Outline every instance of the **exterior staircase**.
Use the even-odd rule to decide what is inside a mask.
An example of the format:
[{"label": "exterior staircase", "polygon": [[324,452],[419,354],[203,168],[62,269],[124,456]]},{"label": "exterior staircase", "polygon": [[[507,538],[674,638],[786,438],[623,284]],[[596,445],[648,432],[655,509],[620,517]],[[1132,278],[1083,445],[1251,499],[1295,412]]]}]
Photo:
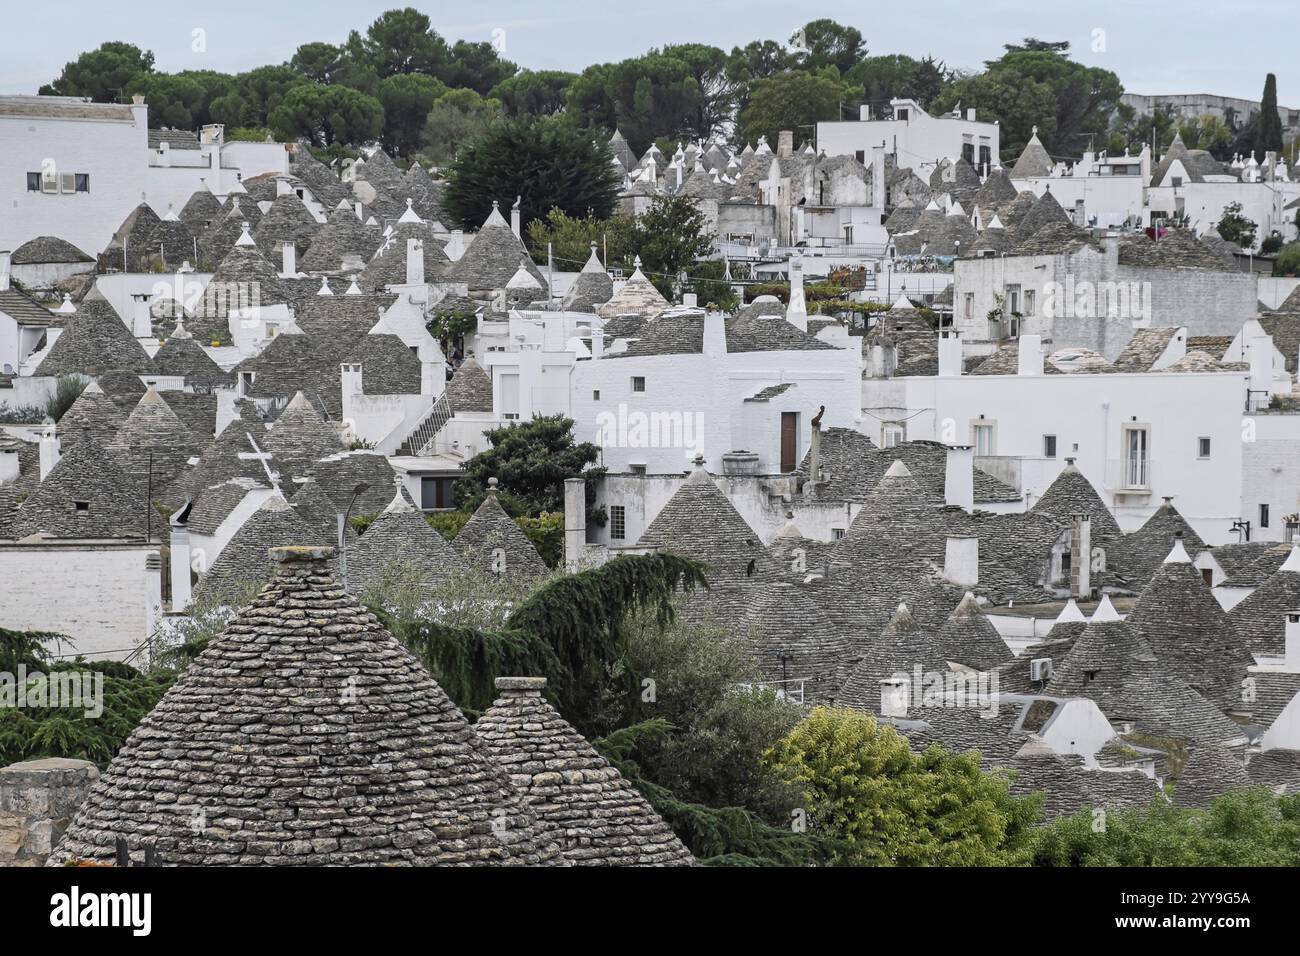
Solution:
[{"label": "exterior staircase", "polygon": [[445,392],[435,402],[398,449],[397,456],[421,456],[427,454],[437,435],[452,417],[451,404]]}]

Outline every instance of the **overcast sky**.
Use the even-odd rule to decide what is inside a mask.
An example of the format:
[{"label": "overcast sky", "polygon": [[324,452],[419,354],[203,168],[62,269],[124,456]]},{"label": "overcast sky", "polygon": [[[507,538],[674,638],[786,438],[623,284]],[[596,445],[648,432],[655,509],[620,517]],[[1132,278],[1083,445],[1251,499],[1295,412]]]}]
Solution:
[{"label": "overcast sky", "polygon": [[[43,13],[38,6],[7,17],[0,38],[0,93],[32,92],[56,76],[65,62],[107,40],[125,40],[154,51],[159,70],[210,69],[232,73],[288,59],[299,44],[315,40],[338,42],[385,10],[411,4],[429,14],[437,31],[450,39],[487,40],[503,37],[506,57],[527,68],[579,70],[592,63],[623,59],[670,42],[700,42],[728,49],[755,39],[786,40],[798,25],[823,16],[860,28],[872,54],[932,55],[952,66],[975,67],[1000,53],[1002,43],[1028,36],[1069,41],[1075,59],[1116,71],[1127,91],[1138,93],[1207,93],[1259,99],[1266,71],[1277,73],[1281,105],[1300,106],[1300,68],[1291,52],[1290,12],[1281,4],[1242,0],[1228,5],[1219,0],[1099,0],[1070,6],[1039,0],[968,0],[960,2],[883,3],[769,0],[624,0],[465,0],[406,4],[398,0],[207,0],[129,0],[125,3],[61,0]],[[206,52],[194,53],[194,30],[205,30]]]}]

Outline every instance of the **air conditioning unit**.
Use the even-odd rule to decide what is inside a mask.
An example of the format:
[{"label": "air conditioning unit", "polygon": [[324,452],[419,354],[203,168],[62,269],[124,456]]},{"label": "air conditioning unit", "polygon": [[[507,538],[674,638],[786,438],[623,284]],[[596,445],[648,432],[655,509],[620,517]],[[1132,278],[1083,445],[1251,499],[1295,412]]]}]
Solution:
[{"label": "air conditioning unit", "polygon": [[1054,671],[1051,658],[1040,658],[1031,660],[1030,665],[1030,679],[1036,681],[1048,681],[1053,675]]}]

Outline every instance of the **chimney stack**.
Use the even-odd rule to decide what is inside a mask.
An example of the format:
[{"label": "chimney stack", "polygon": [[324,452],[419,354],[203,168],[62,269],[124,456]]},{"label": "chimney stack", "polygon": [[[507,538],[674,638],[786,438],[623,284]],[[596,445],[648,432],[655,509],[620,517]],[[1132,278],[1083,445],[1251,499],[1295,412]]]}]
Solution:
[{"label": "chimney stack", "polygon": [[811,429],[809,456],[809,483],[814,485],[821,481],[821,473],[820,450],[822,435],[820,422],[813,422]]},{"label": "chimney stack", "polygon": [[801,260],[793,257],[789,262],[788,267],[790,282],[789,301],[786,314],[787,321],[802,331],[807,332],[808,326],[808,318]]},{"label": "chimney stack", "polygon": [[1089,600],[1092,594],[1091,571],[1090,517],[1083,514],[1072,515],[1073,526],[1071,538],[1071,593],[1074,598],[1083,601]]},{"label": "chimney stack", "polygon": [[1041,336],[1036,334],[1021,334],[1019,338],[1017,353],[1018,359],[1017,374],[1023,376],[1039,376],[1043,374],[1044,366]]},{"label": "chimney stack", "polygon": [[586,546],[586,527],[585,520],[586,498],[586,481],[580,477],[565,479],[564,490],[564,554],[566,571],[577,571],[581,566]]},{"label": "chimney stack", "polygon": [[890,717],[900,719],[906,719],[908,712],[908,699],[910,695],[910,681],[906,676],[897,675],[880,680],[881,695],[880,710],[882,717]]},{"label": "chimney stack", "polygon": [[282,267],[281,278],[293,278],[297,275],[296,266],[296,248],[294,242],[290,241],[286,241],[282,243]]},{"label": "chimney stack", "polygon": [[406,253],[406,285],[421,285],[425,284],[423,241],[415,238],[408,238]]},{"label": "chimney stack", "polygon": [[172,613],[179,613],[187,607],[191,598],[191,566],[192,558],[189,532],[186,524],[178,523],[173,519],[170,532],[170,553],[171,609]]},{"label": "chimney stack", "polygon": [[59,462],[61,456],[60,447],[60,441],[52,424],[43,433],[39,445],[39,464],[40,480],[44,481],[49,474]]},{"label": "chimney stack", "polygon": [[604,340],[605,334],[602,326],[593,326],[591,334],[591,356],[593,360],[602,358],[604,351]]},{"label": "chimney stack", "polygon": [[1291,671],[1300,670],[1300,610],[1287,612],[1285,622],[1284,661],[1286,667]]},{"label": "chimney stack", "polygon": [[882,143],[872,147],[872,206],[879,210],[884,210],[886,203],[885,163],[885,145]]},{"label": "chimney stack", "polygon": [[939,333],[938,347],[939,377],[957,377],[963,373],[963,351],[962,342],[959,334],[953,330],[944,330]]},{"label": "chimney stack", "polygon": [[945,558],[943,577],[945,581],[962,588],[973,588],[979,584],[979,539],[974,536],[947,536],[946,541]]},{"label": "chimney stack", "polygon": [[9,289],[11,280],[12,254],[10,250],[0,250],[0,291],[5,291]]},{"label": "chimney stack", "polygon": [[721,356],[727,353],[725,322],[725,315],[719,311],[706,312],[704,320],[703,339],[703,351],[706,356]]},{"label": "chimney stack", "polygon": [[973,468],[974,450],[972,446],[949,446],[947,450],[945,478],[945,504],[961,508],[969,514],[974,511]]},{"label": "chimney stack", "polygon": [[517,238],[521,238],[521,196],[517,196],[516,200],[511,209],[511,230]]}]

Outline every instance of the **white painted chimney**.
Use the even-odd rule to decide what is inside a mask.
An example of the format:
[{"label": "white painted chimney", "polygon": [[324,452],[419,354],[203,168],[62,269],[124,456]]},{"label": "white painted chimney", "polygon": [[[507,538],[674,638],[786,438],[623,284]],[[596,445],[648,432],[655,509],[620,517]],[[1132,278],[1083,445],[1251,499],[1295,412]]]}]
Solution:
[{"label": "white painted chimney", "polygon": [[960,507],[969,514],[974,511],[973,468],[974,450],[972,446],[949,446],[946,455],[945,486],[945,503],[950,506]]},{"label": "white painted chimney", "polygon": [[697,293],[691,292],[687,292],[682,295],[683,301],[683,306],[691,308],[697,308],[698,298]]},{"label": "white painted chimney", "polygon": [[288,195],[293,191],[291,184],[288,179],[282,178],[276,180],[276,198]]},{"label": "white painted chimney", "polygon": [[811,430],[811,436],[809,452],[809,483],[815,484],[821,481],[821,442],[822,436],[820,422],[813,422]]},{"label": "white painted chimney", "polygon": [[406,253],[406,285],[423,285],[425,281],[423,246],[423,241],[416,238],[408,238]]},{"label": "white painted chimney", "polygon": [[297,273],[296,266],[296,248],[294,242],[290,241],[286,241],[282,243],[282,267],[281,278],[291,278],[296,277]]},{"label": "white painted chimney", "polygon": [[152,635],[162,621],[162,560],[159,552],[150,552],[145,557],[144,592],[145,630],[146,634]]},{"label": "white painted chimney", "polygon": [[789,302],[786,313],[787,321],[806,333],[808,326],[808,318],[802,263],[798,258],[791,258],[788,265],[790,284]]},{"label": "white painted chimney", "polygon": [[938,359],[939,367],[938,374],[942,377],[953,377],[960,376],[963,371],[963,348],[960,335],[952,330],[940,331],[938,342]]},{"label": "white painted chimney", "polygon": [[1300,610],[1286,613],[1285,628],[1284,659],[1286,667],[1291,670],[1300,669]]},{"label": "white painted chimney", "polygon": [[60,442],[53,427],[49,427],[43,432],[39,445],[39,462],[40,480],[44,481],[61,459]]},{"label": "white painted chimney", "polygon": [[564,552],[566,569],[570,571],[578,570],[581,565],[586,546],[586,527],[585,520],[586,498],[586,482],[582,477],[565,479],[564,496]]},{"label": "white painted chimney", "polygon": [[907,717],[908,711],[908,699],[910,695],[910,681],[906,676],[898,675],[880,680],[881,695],[880,704],[880,712],[882,716],[903,719]]},{"label": "white painted chimney", "polygon": [[0,291],[4,291],[8,290],[10,286],[12,254],[10,250],[0,250]]},{"label": "white painted chimney", "polygon": [[1023,376],[1039,376],[1043,374],[1044,366],[1041,336],[1036,334],[1023,334],[1019,337],[1017,353],[1018,357],[1017,374]]},{"label": "white painted chimney", "polygon": [[970,588],[979,585],[979,538],[972,536],[947,536],[946,543],[943,576],[944,580],[959,587]]},{"label": "white painted chimney", "polygon": [[882,211],[886,205],[885,158],[885,145],[882,143],[872,147],[872,207]]},{"label": "white painted chimney", "polygon": [[511,209],[511,227],[512,231],[517,238],[521,238],[521,196],[517,196],[516,200]]},{"label": "white painted chimney", "polygon": [[178,613],[188,606],[191,598],[191,548],[188,528],[182,524],[173,524],[170,533],[170,558],[169,563],[171,587],[171,609],[173,613]]},{"label": "white painted chimney", "polygon": [[604,347],[604,332],[603,327],[593,326],[591,334],[591,344],[590,349],[592,359],[599,359],[603,357]]},{"label": "white painted chimney", "polygon": [[725,315],[719,311],[706,312],[704,320],[703,339],[703,351],[705,355],[714,356],[719,356],[727,353],[725,322]]}]

